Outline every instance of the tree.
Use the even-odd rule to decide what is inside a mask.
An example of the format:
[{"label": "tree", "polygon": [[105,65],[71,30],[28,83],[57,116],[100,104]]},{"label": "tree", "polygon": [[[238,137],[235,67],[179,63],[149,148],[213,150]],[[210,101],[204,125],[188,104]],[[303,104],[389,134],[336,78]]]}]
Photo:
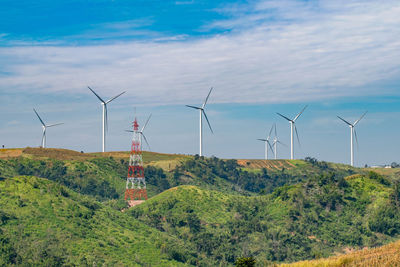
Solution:
[{"label": "tree", "polygon": [[256,261],[255,260],[253,257],[241,257],[237,259],[235,263],[235,266],[240,267],[251,267],[255,266]]}]

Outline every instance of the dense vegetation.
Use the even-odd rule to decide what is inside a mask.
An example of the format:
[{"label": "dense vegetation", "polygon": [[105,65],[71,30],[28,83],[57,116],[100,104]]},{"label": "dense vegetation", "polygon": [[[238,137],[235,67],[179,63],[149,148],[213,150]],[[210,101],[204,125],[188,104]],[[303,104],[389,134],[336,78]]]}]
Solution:
[{"label": "dense vegetation", "polygon": [[200,255],[224,264],[233,264],[238,256],[255,256],[257,261],[265,264],[278,261],[292,261],[329,255],[338,248],[348,246],[354,247],[377,246],[397,235],[400,228],[399,204],[392,200],[399,193],[387,185],[382,177],[372,174],[368,176],[358,175],[347,179],[337,178],[332,174],[319,176],[297,185],[278,188],[270,195],[258,197],[248,197],[228,195],[216,191],[202,190],[196,187],[180,187],[163,193],[130,211],[134,217],[155,228],[175,236],[196,248]]},{"label": "dense vegetation", "polygon": [[[148,185],[149,196],[155,195],[175,186],[184,185],[195,185],[205,188],[230,193],[236,193],[245,195],[264,194],[272,192],[275,187],[301,182],[311,175],[335,171],[336,175],[343,177],[353,173],[353,169],[334,169],[326,163],[313,162],[309,164],[296,166],[293,171],[285,169],[270,171],[265,168],[258,170],[252,170],[240,167],[236,160],[222,160],[215,157],[209,158],[195,156],[188,158],[168,172],[156,166],[149,165],[145,166],[145,174]],[[47,158],[18,157],[7,160],[0,160],[0,177],[12,177],[18,175],[34,176],[48,179],[64,185],[81,194],[95,196],[98,200],[119,199],[123,197],[128,166],[128,161],[124,159],[118,159],[111,157],[101,157],[91,158],[84,161],[72,160],[62,160]]]},{"label": "dense vegetation", "polygon": [[341,165],[323,162],[308,157],[305,161],[291,161],[292,168],[277,169],[255,168],[250,164],[215,158],[189,157],[173,162],[163,154],[160,161],[168,161],[168,165],[148,162],[145,171],[150,199],[144,203],[131,209],[120,212],[127,206],[123,199],[127,166],[126,158],[96,156],[78,160],[23,156],[0,160],[0,264],[31,265],[167,265],[230,266],[257,262],[255,266],[325,257],[348,246],[354,248],[377,246],[398,238],[400,234],[400,186],[395,175],[389,176]]},{"label": "dense vegetation", "polygon": [[[337,177],[344,177],[354,173],[353,169],[343,169],[335,168],[324,162],[319,162],[315,159],[307,158],[305,162],[301,162],[292,170],[288,169],[274,170],[268,170],[264,168],[257,170],[245,168],[239,165],[236,160],[222,160],[215,157],[208,158],[196,156],[187,160],[175,169],[175,175],[190,177],[196,177],[200,182],[196,181],[186,184],[191,184],[202,185],[206,184],[216,190],[227,192],[238,192],[247,195],[254,195],[254,193],[261,193],[263,194],[272,192],[276,187],[293,184],[300,182],[307,179],[311,176],[319,174],[327,174],[334,171]],[[177,184],[184,184],[184,177]]]},{"label": "dense vegetation", "polygon": [[130,265],[141,266],[145,265],[170,266],[179,266],[180,263],[173,258],[179,259],[179,253],[187,254],[189,261],[191,252],[187,250],[181,241],[151,228],[116,210],[112,209],[89,197],[85,197],[53,182],[43,179],[28,176],[7,179],[0,181],[0,265],[47,266],[73,265],[78,266],[101,266]]}]

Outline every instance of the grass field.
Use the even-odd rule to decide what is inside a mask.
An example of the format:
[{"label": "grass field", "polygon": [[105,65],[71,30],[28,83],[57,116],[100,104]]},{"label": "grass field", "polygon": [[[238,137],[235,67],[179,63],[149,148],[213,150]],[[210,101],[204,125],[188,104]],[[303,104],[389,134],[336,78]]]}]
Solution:
[{"label": "grass field", "polygon": [[308,261],[303,261],[290,264],[282,264],[276,266],[283,267],[315,267],[319,266],[324,267],[342,267],[346,266],[363,267],[400,266],[400,241],[395,242],[381,247],[370,249],[365,249],[353,252],[343,255],[336,256],[323,259],[314,260]]}]

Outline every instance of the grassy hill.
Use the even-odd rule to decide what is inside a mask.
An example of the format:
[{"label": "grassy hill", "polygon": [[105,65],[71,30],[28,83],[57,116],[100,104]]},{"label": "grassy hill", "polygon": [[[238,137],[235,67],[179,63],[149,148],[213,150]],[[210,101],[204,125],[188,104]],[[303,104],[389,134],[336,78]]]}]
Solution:
[{"label": "grassy hill", "polygon": [[374,176],[355,175],[344,179],[327,176],[320,176],[303,183],[279,188],[269,195],[249,197],[202,189],[194,186],[182,186],[170,189],[154,197],[148,201],[128,211],[134,217],[148,225],[177,237],[196,248],[201,257],[209,258],[224,265],[232,264],[237,257],[249,255],[254,256],[258,262],[265,265],[283,261],[295,261],[300,259],[324,257],[349,247],[377,246],[395,239],[400,232],[400,224],[399,206],[392,198],[395,194],[392,188],[383,180]]},{"label": "grassy hill", "polygon": [[112,209],[88,197],[84,197],[66,188],[46,179],[25,176],[5,179],[0,182],[0,266],[11,264],[30,266],[37,265],[43,266],[76,265],[80,266],[107,265],[123,265],[127,266],[137,265],[178,266],[183,264],[173,259],[181,257],[179,253],[187,252],[181,241],[155,230],[117,210]]},{"label": "grassy hill", "polygon": [[158,265],[175,266],[181,264],[207,266],[231,266],[239,256],[255,256],[259,266],[325,257],[353,248],[374,247],[393,241],[400,237],[400,189],[398,172],[377,173],[367,169],[355,168],[345,165],[317,161],[313,159],[301,160],[225,160],[192,156],[163,154],[151,152],[144,152],[145,174],[148,185],[149,200],[142,204],[121,212],[127,206],[123,199],[129,156],[129,152],[84,153],[61,149],[24,148],[0,150],[0,263],[11,263],[26,265],[86,265],[100,264],[111,265]]},{"label": "grassy hill", "polygon": [[[298,160],[292,161],[282,161],[282,165],[287,167],[269,169],[264,167],[272,162],[276,166],[278,161],[258,161],[258,166],[243,160],[222,160],[215,158],[208,158],[193,156],[163,154],[151,152],[144,152],[145,173],[148,186],[149,196],[153,196],[171,187],[182,185],[195,185],[203,188],[244,195],[251,195],[272,192],[274,188],[284,185],[297,183],[307,179],[307,177],[324,173],[334,172],[342,177],[355,173],[353,168],[339,168],[335,165],[317,162],[312,163]],[[95,196],[100,200],[109,199],[119,199],[123,197],[128,166],[129,152],[84,153],[63,149],[24,148],[26,149],[8,149],[0,150],[0,177],[12,177],[18,175],[31,175],[46,178],[62,184],[80,193]],[[264,168],[256,168],[260,165]]]},{"label": "grassy hill", "polygon": [[364,249],[356,251],[349,252],[348,254],[331,257],[330,258],[307,261],[298,262],[290,264],[282,264],[278,266],[283,267],[316,267],[320,266],[329,267],[343,267],[348,266],[369,267],[392,266],[398,266],[400,263],[400,241],[391,244],[376,248],[372,249]]}]

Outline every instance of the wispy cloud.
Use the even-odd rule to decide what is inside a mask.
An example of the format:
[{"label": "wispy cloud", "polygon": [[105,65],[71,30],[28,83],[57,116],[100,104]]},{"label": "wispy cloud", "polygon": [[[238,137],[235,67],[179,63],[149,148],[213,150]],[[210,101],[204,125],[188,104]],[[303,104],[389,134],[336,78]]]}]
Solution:
[{"label": "wispy cloud", "polygon": [[[0,81],[0,90],[36,90],[42,92],[64,91],[81,93],[88,83],[109,95],[126,88],[135,101],[154,104],[169,103],[183,103],[201,100],[208,87],[215,86],[213,102],[240,102],[244,103],[269,102],[310,101],[346,96],[394,93],[383,87],[387,81],[399,81],[400,67],[400,4],[396,1],[375,2],[369,1],[338,1],[327,3],[309,4],[296,1],[262,1],[248,6],[230,6],[219,12],[231,12],[231,19],[212,23],[206,27],[218,27],[230,30],[229,33],[199,39],[175,38],[171,41],[161,43],[153,41],[129,42],[108,45],[76,46],[52,46],[6,47],[0,48],[0,73],[8,73]],[[126,25],[115,25],[120,28]]]},{"label": "wispy cloud", "polygon": [[189,1],[176,1],[175,4],[178,5],[188,5],[193,4],[196,2],[193,0]]}]

